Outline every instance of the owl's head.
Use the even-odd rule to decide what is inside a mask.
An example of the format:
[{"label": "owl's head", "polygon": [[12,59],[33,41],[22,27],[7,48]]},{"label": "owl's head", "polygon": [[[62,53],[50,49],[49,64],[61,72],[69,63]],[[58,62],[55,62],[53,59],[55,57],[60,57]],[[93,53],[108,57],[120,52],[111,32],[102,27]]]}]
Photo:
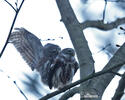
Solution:
[{"label": "owl's head", "polygon": [[74,49],[70,48],[66,48],[61,51],[64,55],[75,56],[75,53]]},{"label": "owl's head", "polygon": [[57,45],[49,43],[45,45],[44,48],[44,52],[45,56],[50,58],[54,58],[58,55],[61,50],[61,48]]},{"label": "owl's head", "polygon": [[70,48],[67,48],[63,49],[60,53],[60,55],[64,57],[66,61],[71,62],[73,62],[75,59],[74,55],[75,57],[75,53],[74,49]]}]

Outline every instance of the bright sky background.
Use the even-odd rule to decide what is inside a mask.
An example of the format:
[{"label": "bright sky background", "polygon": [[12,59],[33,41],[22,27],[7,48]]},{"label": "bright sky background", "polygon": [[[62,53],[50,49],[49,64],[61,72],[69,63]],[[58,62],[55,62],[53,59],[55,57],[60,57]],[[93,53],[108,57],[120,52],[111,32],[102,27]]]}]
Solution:
[{"label": "bright sky background", "polygon": [[[51,39],[55,39],[55,41],[42,41],[42,44],[46,44],[48,42],[54,43],[59,45],[63,48],[68,47],[73,47],[69,37],[66,29],[62,22],[60,22],[61,17],[56,4],[55,0],[25,0],[24,4],[20,11],[16,22],[15,27],[23,27],[33,33],[42,40]],[[0,60],[0,69],[4,71],[5,72],[0,72],[0,80],[1,78],[0,87],[0,98],[3,100],[10,100],[10,99],[14,100],[18,99],[19,100],[25,100],[23,96],[20,93],[18,89],[14,85],[12,80],[16,80],[17,83],[19,87],[23,90],[23,85],[20,80],[25,78],[22,72],[29,73],[30,75],[34,74],[28,66],[23,60],[20,56],[20,55],[13,46],[12,44],[8,44],[6,49],[1,59]],[[108,61],[108,56],[104,53],[103,52],[97,53],[100,49],[96,47],[98,46],[106,46],[102,44],[104,43],[102,42],[98,42],[103,38],[104,39],[108,38],[111,34],[111,32],[114,32],[114,38],[118,37],[116,43],[122,44],[124,40],[124,36],[120,36],[117,34],[120,30],[119,29],[115,29],[111,31],[106,32],[95,29],[89,28],[85,30],[84,31],[85,35],[88,41],[90,48],[92,51],[95,62],[96,70],[97,71],[101,70]],[[1,50],[5,42],[12,22],[14,17],[15,12],[14,11],[4,0],[1,0],[0,3],[0,48]],[[83,19],[81,17],[81,12],[80,8],[85,9],[85,13],[94,15],[91,19],[102,19],[102,12],[104,8],[104,4],[103,0],[96,0],[93,4],[92,0],[89,3],[89,5],[84,5],[84,7],[80,4],[80,0],[71,0],[72,3],[71,3],[80,22],[84,21],[87,17]],[[108,3],[107,8],[111,10],[110,11],[106,13],[106,18],[105,22],[110,21],[112,21],[116,19],[116,15],[118,15],[121,17],[125,16],[125,13],[121,12],[121,9],[115,7],[110,3]],[[104,96],[103,100],[110,100],[115,90],[114,87],[117,88],[118,79],[117,77],[111,85],[110,83],[110,88],[106,89],[107,92],[104,95]],[[28,93],[26,93],[27,97],[31,100],[36,100],[36,96],[32,96]],[[79,72],[78,72],[74,79],[74,80],[78,80],[79,78]],[[72,100],[76,100],[77,97],[78,99],[78,95],[70,99]],[[9,0],[13,3],[13,5],[15,0]],[[7,75],[11,76],[11,79],[7,77]],[[96,38],[97,36],[102,38]],[[63,39],[59,38],[63,36]],[[99,61],[101,59],[104,61]],[[114,8],[112,9],[109,8]]]}]

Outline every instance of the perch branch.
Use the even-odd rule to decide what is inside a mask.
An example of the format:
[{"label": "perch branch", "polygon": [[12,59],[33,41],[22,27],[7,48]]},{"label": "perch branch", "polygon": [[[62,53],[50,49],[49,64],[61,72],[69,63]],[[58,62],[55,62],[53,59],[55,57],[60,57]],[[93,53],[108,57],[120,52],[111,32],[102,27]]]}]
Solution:
[{"label": "perch branch", "polygon": [[71,89],[63,94],[60,98],[59,100],[67,100],[71,97],[77,93],[81,92],[79,90],[80,87],[76,87],[72,89]]}]

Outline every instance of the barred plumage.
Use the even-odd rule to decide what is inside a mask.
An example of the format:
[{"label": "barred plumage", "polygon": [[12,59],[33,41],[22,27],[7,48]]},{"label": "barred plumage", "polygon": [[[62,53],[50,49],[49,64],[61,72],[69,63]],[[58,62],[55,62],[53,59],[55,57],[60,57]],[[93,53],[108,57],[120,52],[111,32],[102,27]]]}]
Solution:
[{"label": "barred plumage", "polygon": [[75,51],[71,48],[66,48],[62,50],[59,54],[54,61],[54,62],[51,66],[51,67],[49,71],[49,79],[48,77],[49,81],[48,82],[50,83],[48,83],[50,90],[52,87],[57,88],[62,88],[66,85],[72,82],[73,76],[74,76],[76,72],[79,67],[78,68],[78,64],[74,56],[75,56]]},{"label": "barred plumage", "polygon": [[39,60],[40,59],[43,57],[43,53],[42,50],[43,52],[43,47],[40,41],[40,39],[39,39],[34,35],[25,29],[23,28],[16,28],[15,30],[17,31],[12,32],[11,36],[10,37],[9,42],[13,43],[15,47],[19,52],[22,56],[23,58],[31,68],[33,71],[35,67],[36,65],[37,67]]},{"label": "barred plumage", "polygon": [[16,28],[14,32],[13,31],[10,37],[9,42],[13,44],[17,50],[21,55],[23,58],[31,68],[32,70],[36,69],[39,73],[41,77],[41,81],[51,89],[52,87],[57,88],[61,88],[66,85],[70,83],[71,83],[72,79],[76,72],[78,68],[78,64],[74,56],[75,55],[75,51],[71,48],[66,48],[62,50],[61,49],[58,45],[53,44],[49,43],[43,46],[40,41],[41,40],[27,30],[23,28]]}]

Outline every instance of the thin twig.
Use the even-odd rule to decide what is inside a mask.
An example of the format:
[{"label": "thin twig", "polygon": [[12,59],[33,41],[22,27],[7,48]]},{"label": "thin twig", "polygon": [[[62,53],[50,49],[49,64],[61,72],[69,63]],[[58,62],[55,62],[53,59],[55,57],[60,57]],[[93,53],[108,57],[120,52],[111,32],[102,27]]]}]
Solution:
[{"label": "thin twig", "polygon": [[112,73],[121,77],[122,77],[122,74],[118,73],[119,72],[110,71],[110,73]]},{"label": "thin twig", "polygon": [[[27,100],[28,100],[28,99],[21,89],[19,87],[16,82],[17,81],[13,81],[13,82],[20,92],[25,98]],[[7,77],[10,78],[10,76]]]},{"label": "thin twig", "polygon": [[122,27],[119,28],[124,31],[125,31],[125,29]]},{"label": "thin twig", "polygon": [[105,0],[105,4],[103,14],[103,23],[105,19],[106,8],[107,4],[107,0]]},{"label": "thin twig", "polygon": [[10,4],[7,0],[3,0],[8,4],[9,4],[10,8],[11,6],[12,8],[16,13],[16,10],[11,3]]},{"label": "thin twig", "polygon": [[16,5],[16,9],[18,9],[18,0],[16,0],[15,5]]},{"label": "thin twig", "polygon": [[99,52],[103,51],[110,46],[111,46],[111,43],[108,44],[96,53],[101,53]]},{"label": "thin twig", "polygon": [[25,0],[22,0],[22,1],[19,7],[16,11],[16,13],[13,21],[10,29],[9,34],[6,41],[4,46],[0,54],[0,58],[1,58],[6,47],[8,43],[9,39],[10,36],[13,28],[16,20],[17,18],[17,16]]},{"label": "thin twig", "polygon": [[99,76],[110,72],[110,71],[119,67],[120,67],[125,64],[125,62],[121,62],[123,63],[120,63],[111,67],[107,69],[105,69],[96,73],[94,73],[90,75],[85,78],[82,79],[70,84],[59,90],[53,92],[49,94],[48,94],[40,99],[38,100],[47,100],[52,97],[54,97],[54,96],[66,91],[67,90],[71,88],[84,82],[88,80]]},{"label": "thin twig", "polygon": [[108,2],[125,2],[125,0],[108,0]]},{"label": "thin twig", "polygon": [[19,7],[18,12],[19,12],[25,0],[22,0],[22,1]]},{"label": "thin twig", "polygon": [[[24,97],[26,100],[28,100],[28,99],[21,89],[19,87],[16,82],[17,81],[13,81],[9,75],[7,75],[6,74],[7,78],[11,79],[17,88]],[[0,72],[4,73],[4,71],[0,69]]]}]

